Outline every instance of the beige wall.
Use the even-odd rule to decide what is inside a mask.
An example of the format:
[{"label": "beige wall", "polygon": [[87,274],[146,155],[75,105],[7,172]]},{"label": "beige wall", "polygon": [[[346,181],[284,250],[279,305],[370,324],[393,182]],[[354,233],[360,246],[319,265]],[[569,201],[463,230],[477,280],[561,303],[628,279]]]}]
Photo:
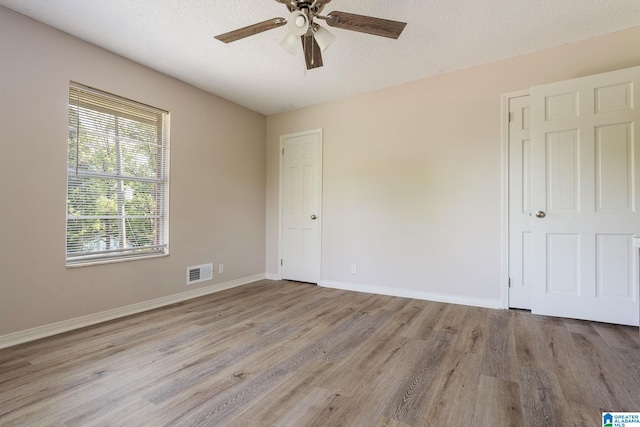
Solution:
[{"label": "beige wall", "polygon": [[[640,65],[640,27],[602,37],[414,82],[346,99],[267,117],[267,274],[278,275],[278,233],[279,135],[317,128],[324,128],[324,164],[322,281],[359,287],[387,287],[406,294],[422,293],[497,302],[500,298],[501,246],[501,94],[545,83]],[[356,275],[349,273],[352,262],[359,268]]]},{"label": "beige wall", "polygon": [[[183,292],[200,287],[265,273],[265,117],[115,55],[0,7],[0,336],[5,334]],[[67,100],[70,80],[166,109],[171,112],[170,257],[72,269],[65,268],[65,223]],[[185,281],[186,267],[209,262],[225,263],[224,276],[214,275],[214,281],[187,287]]]}]

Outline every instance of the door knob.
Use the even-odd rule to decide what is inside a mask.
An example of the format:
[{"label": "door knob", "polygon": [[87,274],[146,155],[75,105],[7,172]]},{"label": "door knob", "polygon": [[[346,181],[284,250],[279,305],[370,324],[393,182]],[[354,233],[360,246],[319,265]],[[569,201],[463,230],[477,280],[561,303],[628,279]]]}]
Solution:
[{"label": "door knob", "polygon": [[309,217],[313,220],[316,220],[317,218],[317,216],[315,215],[311,215],[311,217]]},{"label": "door knob", "polygon": [[546,213],[543,211],[537,211],[535,215],[538,218],[544,218],[546,217]]}]

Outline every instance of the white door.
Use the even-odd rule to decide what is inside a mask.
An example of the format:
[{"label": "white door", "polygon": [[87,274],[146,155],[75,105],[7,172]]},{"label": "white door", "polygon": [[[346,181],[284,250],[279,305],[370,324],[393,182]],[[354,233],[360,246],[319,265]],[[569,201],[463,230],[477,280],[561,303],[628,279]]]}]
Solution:
[{"label": "white door", "polygon": [[509,131],[508,135],[509,155],[509,302],[509,308],[531,309],[532,293],[532,271],[531,194],[531,157],[530,120],[530,97],[526,95],[509,99]]},{"label": "white door", "polygon": [[285,279],[313,283],[318,283],[320,276],[321,175],[322,167],[322,130],[281,136],[281,187],[282,191],[281,206],[281,277]]},{"label": "white door", "polygon": [[536,87],[531,90],[532,138],[532,173],[533,289],[532,312],[541,314],[632,325],[639,325],[638,301],[637,260],[632,248],[632,235],[640,231],[639,199],[640,195],[640,129],[635,129],[640,123],[640,66],[629,69]]}]

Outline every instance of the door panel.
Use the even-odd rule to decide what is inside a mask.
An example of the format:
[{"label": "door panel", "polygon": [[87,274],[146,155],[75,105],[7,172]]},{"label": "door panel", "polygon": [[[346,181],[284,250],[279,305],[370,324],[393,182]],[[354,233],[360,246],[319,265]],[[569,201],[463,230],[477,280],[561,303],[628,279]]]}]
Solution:
[{"label": "door panel", "polygon": [[632,234],[640,232],[640,216],[636,205],[640,190],[640,181],[637,171],[640,164],[640,144],[635,129],[640,122],[640,96],[637,87],[640,82],[640,67],[531,88],[532,187],[531,198],[532,210],[546,213],[532,218],[533,286],[532,309],[534,313],[633,325],[639,325],[637,260],[632,247]]},{"label": "door panel", "polygon": [[597,127],[595,135],[596,155],[596,201],[597,211],[631,211],[633,204],[633,178],[635,174],[633,159],[632,123],[620,123],[611,125]]},{"label": "door panel", "polygon": [[285,279],[314,283],[318,282],[320,278],[320,218],[321,176],[321,159],[322,149],[321,130],[285,136],[281,138],[282,151],[282,204],[281,277]]},{"label": "door panel", "polygon": [[570,131],[551,132],[546,135],[546,158],[547,204],[549,213],[558,212],[576,212],[578,205],[578,184],[580,179],[579,175],[578,154],[579,150],[578,145],[578,130],[568,130]]},{"label": "door panel", "polygon": [[580,256],[579,252],[580,246],[580,236],[576,234],[554,234],[550,233],[546,235],[547,273],[546,281],[548,294],[579,295],[580,285],[580,272],[579,266]]},{"label": "door panel", "polygon": [[597,291],[600,296],[627,299],[633,299],[633,262],[632,258],[634,253],[632,243],[632,239],[633,235],[603,235],[601,234],[596,236],[596,250],[597,258],[596,262],[597,278]]}]

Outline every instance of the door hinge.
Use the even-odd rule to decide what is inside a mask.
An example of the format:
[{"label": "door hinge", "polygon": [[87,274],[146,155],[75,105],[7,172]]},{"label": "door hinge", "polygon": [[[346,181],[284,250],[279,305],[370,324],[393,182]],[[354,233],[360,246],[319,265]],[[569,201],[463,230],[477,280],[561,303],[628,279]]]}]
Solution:
[{"label": "door hinge", "polygon": [[284,148],[282,148],[282,154],[284,157]]},{"label": "door hinge", "polygon": [[281,259],[281,267],[283,264],[283,259]]},{"label": "door hinge", "polygon": [[509,112],[508,115],[508,121],[510,124],[513,120],[513,112]]},{"label": "door hinge", "polygon": [[508,287],[511,288],[511,278],[508,278]]}]

